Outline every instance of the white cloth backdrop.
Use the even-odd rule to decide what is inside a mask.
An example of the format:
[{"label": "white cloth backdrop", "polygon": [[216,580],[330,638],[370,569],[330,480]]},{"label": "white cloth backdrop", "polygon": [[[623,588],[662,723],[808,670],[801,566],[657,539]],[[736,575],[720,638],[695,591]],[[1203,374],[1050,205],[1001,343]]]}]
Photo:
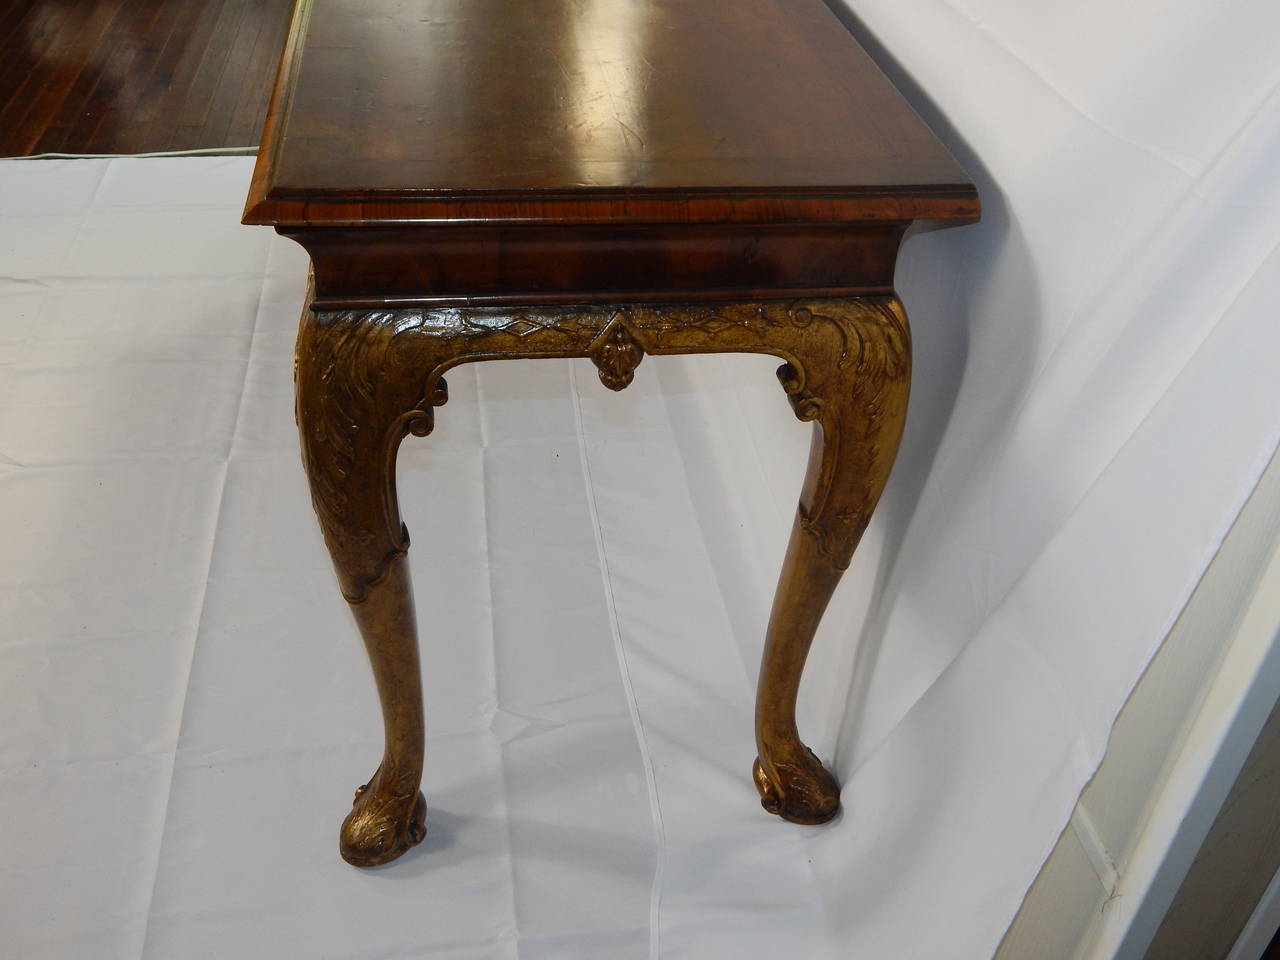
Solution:
[{"label": "white cloth backdrop", "polygon": [[[850,957],[989,958],[1104,751],[1111,723],[1274,449],[1280,429],[1280,57],[1280,6],[1269,0],[1154,0],[1029,3],[1019,0],[849,0],[851,26],[979,183],[986,211],[981,225],[908,237],[897,282],[912,317],[917,359],[905,445],[880,510],[815,647],[802,715],[810,732],[843,715],[817,742],[842,776],[846,814],[813,848],[832,938]],[[763,383],[753,392],[735,372],[685,365],[668,379],[692,416],[675,418],[702,516],[719,525],[709,543],[729,542],[733,521],[710,510],[713,489],[730,489],[741,514],[769,519],[741,532],[757,547],[715,557],[737,621],[745,662],[754,662],[772,568],[768,550],[782,536],[802,446]],[[740,410],[746,444],[731,436],[722,445],[702,426],[725,403]]]},{"label": "white cloth backdrop", "polygon": [[763,627],[807,444],[761,357],[646,359],[631,390],[610,395],[587,363],[513,362],[459,368],[432,438],[407,442],[399,471],[418,590],[427,694],[429,835],[421,850],[382,870],[358,872],[337,860],[335,831],[350,791],[375,764],[380,730],[370,676],[311,519],[291,424],[290,353],[306,262],[292,244],[236,222],[252,162],[244,159],[0,163],[0,948],[12,957],[734,957],[988,958],[1102,753],[1113,718],[1280,438],[1278,207],[1277,8],[1265,2],[1040,5],[860,2],[863,39],[894,51],[891,71],[980,182],[987,211],[982,225],[910,237],[898,280],[916,332],[917,368],[907,439],[888,493],[815,647],[801,719],[809,740],[840,772],[847,814],[825,829],[788,826],[760,812],[749,783],[751,690]]},{"label": "white cloth backdrop", "polygon": [[399,472],[422,623],[428,729],[429,836],[419,850],[383,870],[357,871],[338,860],[335,833],[354,789],[378,762],[381,727],[367,663],[333,579],[309,504],[292,421],[291,349],[305,281],[306,256],[270,231],[237,224],[253,161],[225,160],[14,161],[0,164],[0,347],[0,956],[15,957],[637,958],[785,953],[789,944],[818,957],[824,935],[805,831],[762,814],[751,785],[751,694],[684,481],[684,466],[650,365],[623,396],[604,390],[588,361],[467,365],[450,376],[451,398],[430,441],[405,444]]}]

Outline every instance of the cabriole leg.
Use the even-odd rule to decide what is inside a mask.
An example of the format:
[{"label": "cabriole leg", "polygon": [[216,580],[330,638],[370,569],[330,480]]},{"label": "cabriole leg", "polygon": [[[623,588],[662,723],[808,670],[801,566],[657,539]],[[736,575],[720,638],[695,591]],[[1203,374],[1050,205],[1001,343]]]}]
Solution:
[{"label": "cabriole leg", "polygon": [[851,302],[849,311],[838,318],[844,333],[838,352],[830,348],[830,340],[813,340],[816,351],[797,351],[797,363],[784,364],[778,373],[800,419],[816,421],[805,483],[777,589],[763,653],[756,705],[757,759],[752,772],[765,809],[795,823],[814,824],[829,821],[839,809],[839,788],[834,778],[799,738],[795,715],[797,693],[811,641],[836,585],[849,563],[883,489],[896,454],[905,419],[910,373],[910,344],[905,315],[895,298]]},{"label": "cabriole leg", "polygon": [[391,861],[424,839],[426,802],[419,790],[423,766],[424,737],[421,683],[413,600],[407,560],[408,535],[399,518],[395,495],[395,456],[400,440],[423,419],[421,411],[413,410],[414,379],[391,362],[390,332],[384,324],[354,314],[314,314],[308,309],[303,314],[296,354],[296,407],[303,457],[315,507],[342,591],[349,603],[368,652],[382,708],[385,737],[384,756],[369,782],[357,790],[353,808],[341,826],[340,853],[352,865],[373,866]]},{"label": "cabriole leg", "polygon": [[353,807],[343,822],[340,833],[340,853],[346,861],[356,866],[374,866],[393,860],[425,837],[426,800],[419,789],[423,767],[424,737],[422,695],[414,607],[407,558],[401,555],[390,562],[385,577],[370,587],[364,600],[350,605],[365,644],[373,670],[384,720],[384,755],[371,780],[356,791]]}]

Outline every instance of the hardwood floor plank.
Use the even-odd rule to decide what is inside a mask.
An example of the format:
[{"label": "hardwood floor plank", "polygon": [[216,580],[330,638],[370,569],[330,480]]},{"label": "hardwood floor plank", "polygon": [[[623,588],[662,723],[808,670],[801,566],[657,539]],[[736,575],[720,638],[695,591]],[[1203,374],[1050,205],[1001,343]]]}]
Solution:
[{"label": "hardwood floor plank", "polygon": [[213,94],[224,71],[234,43],[240,39],[240,30],[247,4],[244,0],[225,0],[214,35],[227,40],[212,45],[207,49],[193,78],[181,114],[181,122],[175,126],[167,149],[174,150],[194,149],[193,144],[201,141],[200,133],[208,120]]},{"label": "hardwood floor plank", "polygon": [[127,71],[123,74],[115,95],[105,109],[97,127],[89,139],[87,147],[89,152],[141,152],[134,141],[132,119],[133,111],[160,54],[177,12],[175,5],[167,0],[158,0],[144,30],[132,45],[135,51]]},{"label": "hardwood floor plank", "polygon": [[138,50],[138,38],[154,11],[156,2],[130,3],[123,12],[123,16],[114,21],[106,42],[98,49],[103,58],[103,68],[91,93],[84,112],[78,117],[68,133],[68,141],[77,144],[73,152],[112,152],[94,146],[94,138],[111,105],[117,98]]},{"label": "hardwood floor plank", "polygon": [[[180,122],[191,84],[209,48],[225,41],[225,37],[217,32],[226,2],[208,3],[197,0],[185,0],[186,5],[181,28],[172,39],[152,82],[162,88],[150,108],[144,112],[142,119],[146,126],[138,141],[147,150],[169,150],[175,125]],[[203,144],[207,146],[221,146],[225,144]]]},{"label": "hardwood floor plank", "polygon": [[251,4],[246,7],[236,41],[231,48],[223,70],[210,101],[210,109],[199,139],[226,141],[242,87],[241,79],[252,56],[253,50],[264,28],[263,19]]},{"label": "hardwood floor plank", "polygon": [[[265,121],[268,101],[262,97],[260,92],[241,83],[239,96],[226,137],[229,142],[249,144],[256,143]],[[246,69],[248,75],[257,76],[273,74],[281,56],[288,31],[288,21],[277,16],[264,16],[264,26]]]},{"label": "hardwood floor plank", "polygon": [[62,152],[68,135],[83,115],[106,66],[107,58],[101,53],[110,47],[120,29],[120,22],[125,19],[124,0],[113,3],[104,0],[97,7],[104,8],[114,8],[114,14],[104,27],[101,33],[95,36],[92,50],[88,53],[74,84],[62,101],[54,115],[50,118],[36,145],[32,148],[31,153]]},{"label": "hardwood floor plank", "polygon": [[293,0],[0,0],[0,156],[53,152],[129,153],[256,144],[263,122],[272,79],[292,11]]},{"label": "hardwood floor plank", "polygon": [[46,9],[41,7],[29,9],[27,16],[19,18],[4,43],[4,63],[0,67],[0,88],[10,91],[0,109],[0,137],[4,138],[4,155],[28,152],[29,132],[21,122],[29,111],[34,94],[50,73],[57,70],[57,60],[47,54],[55,48],[59,31],[70,18],[70,13],[61,9]]},{"label": "hardwood floor plank", "polygon": [[[75,114],[65,115],[62,106],[76,91],[84,74],[97,75],[99,67],[93,55],[97,45],[97,38],[107,33],[123,11],[123,0],[106,0],[106,2],[95,4],[90,16],[83,21],[70,23],[63,28],[70,42],[55,51],[49,51],[42,61],[51,62],[55,60],[59,64],[32,99],[30,108],[21,125],[31,131],[29,140],[44,128],[58,124],[68,129]],[[39,140],[44,138],[41,132],[41,136],[25,148],[36,153]]]}]

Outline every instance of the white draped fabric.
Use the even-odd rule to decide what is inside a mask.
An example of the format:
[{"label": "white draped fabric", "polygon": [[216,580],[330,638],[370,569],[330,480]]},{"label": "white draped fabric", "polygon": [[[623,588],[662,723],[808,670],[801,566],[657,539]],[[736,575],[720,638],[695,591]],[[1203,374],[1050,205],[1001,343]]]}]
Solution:
[{"label": "white draped fabric", "polygon": [[[849,0],[853,30],[979,183],[986,214],[978,226],[915,234],[904,245],[897,284],[914,322],[917,367],[904,447],[881,509],[815,647],[805,711],[809,731],[844,713],[820,743],[844,781],[845,815],[813,849],[832,940],[845,957],[988,958],[1105,750],[1111,724],[1275,448],[1280,431],[1280,169],[1279,6],[1266,0],[1148,0],[1052,4],[997,0]],[[752,445],[744,455],[733,437],[708,457],[759,517],[758,558],[780,537],[801,446],[768,395],[690,371],[684,381],[735,398]],[[762,603],[771,572],[764,561],[737,579],[752,584],[733,604]],[[746,661],[758,655],[755,631],[741,632]],[[756,488],[736,481],[765,473]]]},{"label": "white draped fabric", "polygon": [[802,731],[841,776],[846,813],[823,829],[787,825],[761,812],[749,781],[753,674],[808,443],[762,357],[647,358],[626,393],[605,392],[589,362],[499,362],[456,369],[433,437],[405,443],[399,475],[418,596],[427,697],[429,833],[422,848],[383,870],[355,871],[336,858],[336,829],[352,789],[373,771],[381,730],[369,672],[311,515],[292,430],[290,353],[307,265],[293,244],[236,222],[253,161],[244,158],[0,163],[0,937],[6,955],[25,957],[705,958],[748,957],[989,958],[1103,752],[1112,721],[1280,439],[1280,257],[1278,6],[1269,2],[1022,3],[859,0],[857,29],[980,184],[986,213],[980,225],[909,236],[897,284],[915,326],[916,372],[907,435],[889,490],[816,643],[802,701]]}]

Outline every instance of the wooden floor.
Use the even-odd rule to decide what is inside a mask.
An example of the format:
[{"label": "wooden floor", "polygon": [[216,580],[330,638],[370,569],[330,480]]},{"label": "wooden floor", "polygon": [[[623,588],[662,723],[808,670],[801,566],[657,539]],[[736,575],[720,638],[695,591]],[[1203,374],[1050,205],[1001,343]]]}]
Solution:
[{"label": "wooden floor", "polygon": [[82,153],[132,153],[257,145],[271,85],[287,29],[294,0],[0,0],[0,157],[51,152]]}]

